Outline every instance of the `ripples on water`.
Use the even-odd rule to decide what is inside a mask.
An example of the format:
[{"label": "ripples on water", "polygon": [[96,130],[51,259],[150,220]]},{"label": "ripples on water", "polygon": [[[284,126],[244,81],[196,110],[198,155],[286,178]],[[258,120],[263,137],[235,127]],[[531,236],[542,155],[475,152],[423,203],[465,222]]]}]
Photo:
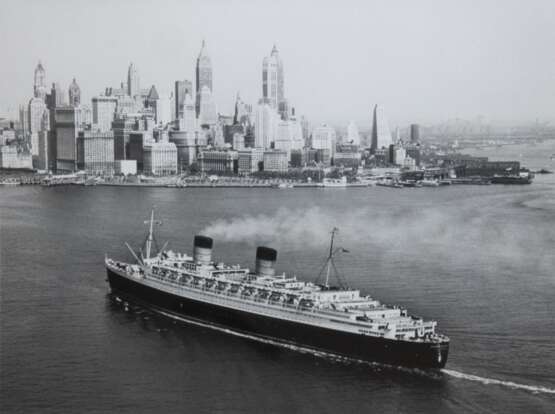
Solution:
[{"label": "ripples on water", "polygon": [[[339,190],[259,190],[68,188],[27,187],[0,189],[1,315],[0,344],[1,412],[285,412],[334,412],[355,411],[400,412],[551,412],[554,405],[555,373],[555,287],[553,247],[555,243],[555,177],[540,175],[532,186],[491,186],[393,190],[381,188]],[[341,227],[338,242],[352,252],[337,259],[350,284],[387,303],[405,305],[413,313],[438,320],[440,330],[453,339],[447,368],[438,375],[360,363],[299,352],[167,319],[138,308],[108,299],[103,264],[104,252],[129,260],[123,241],[138,245],[145,233],[141,223],[154,203],[165,221],[159,231],[159,240],[169,240],[172,250],[190,251],[193,234],[203,232],[215,236],[215,258],[234,263],[253,264],[256,244],[270,244],[279,250],[278,269],[312,281],[324,258],[330,227]]]}]

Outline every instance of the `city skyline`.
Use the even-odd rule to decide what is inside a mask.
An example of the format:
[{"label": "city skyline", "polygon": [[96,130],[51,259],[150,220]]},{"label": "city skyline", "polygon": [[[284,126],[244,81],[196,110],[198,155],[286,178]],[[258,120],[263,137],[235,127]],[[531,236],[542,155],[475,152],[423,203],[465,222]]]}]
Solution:
[{"label": "city skyline", "polygon": [[[485,2],[478,15],[472,7],[461,5],[435,8],[435,17],[424,16],[431,5],[425,2],[417,7],[404,2],[389,6],[356,2],[349,8],[325,1],[318,10],[319,23],[311,24],[311,31],[300,36],[302,25],[311,15],[308,4],[288,8],[287,30],[278,30],[287,13],[270,4],[209,2],[205,5],[193,1],[181,6],[175,2],[161,8],[150,2],[119,3],[104,17],[108,4],[75,4],[59,2],[63,15],[53,14],[46,5],[31,1],[26,4],[6,6],[0,27],[4,38],[16,39],[6,53],[8,63],[1,68],[2,95],[0,99],[0,112],[12,107],[13,112],[33,94],[31,81],[38,60],[46,68],[46,87],[58,82],[66,92],[73,78],[77,78],[81,91],[81,102],[87,102],[110,86],[125,81],[129,62],[136,64],[143,87],[154,85],[162,92],[170,93],[176,80],[195,80],[195,66],[202,40],[207,39],[214,76],[213,98],[220,113],[232,114],[237,90],[248,104],[256,105],[261,91],[260,63],[275,43],[287,69],[287,96],[299,114],[304,114],[315,124],[326,122],[346,126],[351,119],[364,129],[370,128],[374,104],[380,103],[385,106],[391,126],[436,122],[457,117],[471,119],[482,113],[488,120],[514,121],[555,120],[552,109],[555,104],[555,61],[543,53],[555,40],[554,30],[547,30],[554,14],[550,3],[537,1],[524,8],[515,3],[507,3],[508,17],[502,21],[490,19],[497,8],[490,2]],[[64,50],[76,41],[66,34],[72,27],[95,24],[105,17],[106,31],[90,30],[99,38],[93,39],[86,31],[78,36],[80,45],[69,57]],[[164,19],[155,32],[147,31],[148,42],[143,42],[145,34],[138,29],[145,19],[163,15]],[[132,24],[118,34],[108,23],[125,11]],[[62,33],[53,29],[50,36],[33,36],[47,23],[54,26],[63,19],[69,27]],[[218,18],[212,23],[202,25],[195,21],[194,16]],[[342,26],[350,18],[352,23],[344,30],[326,30],[328,24]],[[370,12],[372,17],[370,28],[362,26],[364,12]],[[226,30],[240,25],[245,19],[250,21],[249,29]],[[509,29],[518,22],[520,36]],[[264,21],[269,14],[274,14],[277,21]],[[386,26],[386,36],[376,36]],[[228,17],[222,22],[218,12]],[[21,18],[27,18],[28,24],[21,24]]]}]

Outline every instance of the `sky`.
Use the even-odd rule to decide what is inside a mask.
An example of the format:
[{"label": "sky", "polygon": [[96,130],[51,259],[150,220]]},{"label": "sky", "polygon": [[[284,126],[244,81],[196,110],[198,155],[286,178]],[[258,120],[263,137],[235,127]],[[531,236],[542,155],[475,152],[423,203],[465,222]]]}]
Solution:
[{"label": "sky", "polygon": [[82,91],[82,102],[125,80],[129,63],[135,62],[144,88],[154,84],[160,92],[170,92],[174,81],[180,79],[194,80],[194,67],[201,43],[205,38],[213,66],[213,90],[219,113],[231,113],[237,91],[247,103],[256,104],[262,93],[262,60],[276,44],[284,64],[286,96],[298,114],[303,114],[313,123],[345,125],[352,119],[362,127],[370,125],[371,111],[376,103],[382,104],[392,127],[415,123],[430,124],[457,118],[473,119],[480,115],[489,121],[524,122],[537,120],[555,122],[555,0],[439,0],[343,1],[311,0],[206,0],[202,1],[98,0],[0,0],[0,37],[3,47],[0,62],[0,112],[7,112],[32,98],[34,69],[40,59],[45,68],[47,83],[59,82],[65,90],[75,76]]}]

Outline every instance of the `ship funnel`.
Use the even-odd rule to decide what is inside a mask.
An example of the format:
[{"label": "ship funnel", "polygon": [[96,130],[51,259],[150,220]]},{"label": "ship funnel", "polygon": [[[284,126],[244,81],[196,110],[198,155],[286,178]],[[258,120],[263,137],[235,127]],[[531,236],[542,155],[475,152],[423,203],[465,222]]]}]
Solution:
[{"label": "ship funnel", "polygon": [[277,251],[271,248],[261,246],[257,248],[256,257],[255,271],[257,275],[264,276],[275,276],[275,270],[274,266],[277,259]]},{"label": "ship funnel", "polygon": [[194,249],[193,254],[195,263],[206,265],[210,264],[211,260],[212,249],[213,243],[213,239],[209,237],[198,235],[194,236]]}]

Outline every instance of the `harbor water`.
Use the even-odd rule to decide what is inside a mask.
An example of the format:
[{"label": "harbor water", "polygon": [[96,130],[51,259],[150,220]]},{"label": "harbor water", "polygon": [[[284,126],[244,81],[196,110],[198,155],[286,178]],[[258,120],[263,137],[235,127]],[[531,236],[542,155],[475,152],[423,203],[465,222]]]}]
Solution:
[{"label": "harbor water", "polygon": [[[554,412],[555,406],[555,175],[538,175],[532,185],[451,186],[432,188],[354,188],[302,189],[58,187],[24,186],[0,188],[0,412],[7,413],[118,412],[122,413],[181,412],[296,412],[519,413]],[[410,313],[438,321],[438,330],[451,338],[450,356],[445,371],[429,372],[346,361],[274,346],[204,327],[170,320],[110,296],[103,263],[105,253],[119,259],[132,260],[123,243],[139,248],[146,230],[143,224],[153,206],[163,223],[157,230],[157,241],[176,251],[191,251],[193,236],[200,233],[213,237],[215,259],[254,267],[255,246],[266,245],[278,249],[277,269],[305,280],[315,280],[325,257],[331,228],[339,227],[337,243],[350,251],[337,258],[338,268],[350,285],[383,302],[407,307]],[[517,145],[475,152],[496,159],[518,159],[531,169],[554,168],[552,142],[531,146]]]}]

